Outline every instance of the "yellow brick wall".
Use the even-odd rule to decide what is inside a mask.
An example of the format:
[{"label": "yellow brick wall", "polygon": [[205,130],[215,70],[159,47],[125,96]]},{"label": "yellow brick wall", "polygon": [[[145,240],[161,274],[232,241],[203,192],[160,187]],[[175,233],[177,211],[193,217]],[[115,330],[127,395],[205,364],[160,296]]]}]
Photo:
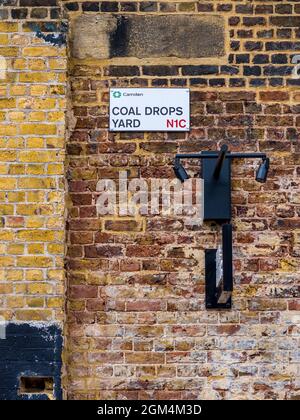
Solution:
[{"label": "yellow brick wall", "polygon": [[0,308],[0,315],[11,321],[62,321],[64,316],[64,272],[63,268],[65,229],[65,207],[64,202],[65,186],[64,163],[65,126],[66,54],[65,47],[52,45],[37,37],[34,32],[23,30],[22,22],[0,22],[0,53],[1,57],[0,102]]}]

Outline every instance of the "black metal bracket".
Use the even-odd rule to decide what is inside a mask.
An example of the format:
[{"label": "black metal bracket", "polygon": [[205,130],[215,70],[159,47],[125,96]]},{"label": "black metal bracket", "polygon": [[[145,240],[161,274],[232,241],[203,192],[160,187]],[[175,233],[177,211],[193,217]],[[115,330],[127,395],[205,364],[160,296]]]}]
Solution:
[{"label": "black metal bracket", "polygon": [[262,158],[262,162],[256,175],[257,182],[265,182],[269,167],[269,160],[265,153],[229,153],[227,145],[223,145],[219,152],[214,152],[206,151],[196,154],[177,154],[175,158],[175,174],[182,182],[189,177],[183,166],[179,163],[181,159],[202,159],[202,177],[204,181],[204,221],[215,221],[222,225],[222,246],[221,251],[216,249],[209,249],[205,251],[205,270],[206,304],[206,309],[226,309],[231,308],[231,296],[233,288],[232,242],[232,225],[229,223],[231,219],[231,160],[237,158]]},{"label": "black metal bracket", "polygon": [[[215,221],[220,224],[231,220],[231,160],[238,158],[257,158],[266,159],[266,153],[230,153],[226,145],[223,145],[219,152],[215,152],[205,151],[198,154],[177,154],[175,158],[175,162],[179,163],[181,159],[201,159],[202,163],[202,177],[204,181],[204,221]],[[182,178],[185,179],[188,177],[186,173],[184,173]],[[181,170],[185,172],[184,168],[181,166]]]},{"label": "black metal bracket", "polygon": [[205,281],[206,303],[206,309],[231,309],[231,297],[233,289],[232,251],[232,224],[224,224],[222,227],[222,249],[211,249],[205,250]]},{"label": "black metal bracket", "polygon": [[222,223],[231,219],[231,160],[225,158],[225,154],[220,153],[219,157],[205,159],[205,155],[210,152],[203,152],[202,169],[202,177],[204,181],[204,214],[203,221],[216,221]]}]

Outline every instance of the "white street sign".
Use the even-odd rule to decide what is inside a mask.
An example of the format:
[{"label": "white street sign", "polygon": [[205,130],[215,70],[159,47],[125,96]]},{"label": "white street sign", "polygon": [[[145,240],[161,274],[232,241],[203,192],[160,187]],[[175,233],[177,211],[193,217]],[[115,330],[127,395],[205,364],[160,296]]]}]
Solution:
[{"label": "white street sign", "polygon": [[190,127],[190,94],[189,89],[175,88],[144,88],[140,89],[130,88],[112,88],[110,92],[109,127],[109,131],[189,131]]}]

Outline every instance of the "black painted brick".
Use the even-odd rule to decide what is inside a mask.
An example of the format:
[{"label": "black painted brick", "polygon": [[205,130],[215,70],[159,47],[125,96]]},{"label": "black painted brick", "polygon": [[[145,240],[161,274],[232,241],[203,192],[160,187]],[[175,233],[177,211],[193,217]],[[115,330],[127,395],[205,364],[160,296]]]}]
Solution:
[{"label": "black painted brick", "polygon": [[231,26],[235,26],[239,24],[240,22],[240,18],[236,16],[232,16],[234,17],[230,17],[229,20],[229,25]]},{"label": "black painted brick", "polygon": [[231,78],[229,81],[229,86],[232,87],[244,87],[246,83],[244,79],[240,78]]},{"label": "black painted brick", "polygon": [[95,2],[84,2],[82,5],[82,10],[85,11],[92,11],[96,12],[100,11],[100,7],[99,3]]},{"label": "black painted brick", "polygon": [[123,2],[121,3],[120,4],[121,11],[129,12],[133,12],[137,11],[137,3],[130,2],[124,3]]},{"label": "black painted brick", "polygon": [[47,17],[48,13],[48,9],[47,8],[43,8],[37,7],[39,8],[33,8],[31,11],[30,17],[36,19],[45,19]]},{"label": "black painted brick", "polygon": [[240,5],[236,5],[236,13],[245,14],[252,14],[253,12],[253,5],[249,4],[238,4]]},{"label": "black painted brick", "polygon": [[264,54],[257,54],[259,55],[255,55],[253,59],[253,63],[256,64],[265,64],[269,63],[269,56]]},{"label": "black painted brick", "polygon": [[208,80],[204,78],[191,78],[190,81],[190,85],[199,85],[204,86],[202,85],[207,86],[208,84]]},{"label": "black painted brick", "polygon": [[249,26],[264,25],[266,24],[266,19],[262,17],[244,17],[243,19],[243,23],[245,26]]},{"label": "black painted brick", "polygon": [[263,31],[258,31],[257,33],[257,37],[260,38],[272,38],[274,35],[274,31],[272,30],[261,30]]},{"label": "black painted brick", "polygon": [[218,4],[217,7],[217,11],[226,12],[228,12],[232,10],[233,6],[230,4]]},{"label": "black painted brick", "polygon": [[0,3],[2,7],[2,5],[5,6],[17,6],[18,2],[18,0],[1,0]]},{"label": "black painted brick", "polygon": [[270,78],[269,80],[270,86],[274,87],[279,86],[283,86],[283,79],[281,78]]},{"label": "black painted brick", "polygon": [[277,26],[286,27],[299,27],[300,25],[300,16],[271,16],[270,19],[270,23]]},{"label": "black painted brick", "polygon": [[153,79],[152,82],[152,86],[165,87],[169,86],[168,85],[168,80],[166,79]]},{"label": "black painted brick", "polygon": [[142,70],[144,75],[157,76],[174,76],[178,75],[178,67],[174,66],[155,65],[153,66],[143,66]]},{"label": "black painted brick", "polygon": [[178,86],[186,86],[187,84],[187,80],[185,79],[179,78],[181,79],[171,79],[171,85]]},{"label": "black painted brick", "polygon": [[253,36],[253,31],[251,30],[238,30],[237,33],[237,37],[240,38],[252,38]]},{"label": "black painted brick", "polygon": [[287,56],[284,54],[274,54],[276,55],[272,55],[271,60],[272,63],[275,64],[286,64],[288,60],[287,61]]},{"label": "black painted brick", "polygon": [[255,14],[272,14],[273,12],[273,5],[257,5],[255,8]]},{"label": "black painted brick", "polygon": [[59,19],[60,15],[60,9],[58,8],[51,8],[50,11],[50,18],[53,19]]},{"label": "black painted brick", "polygon": [[266,49],[267,51],[286,50],[299,50],[300,48],[300,42],[295,42],[284,41],[280,42],[267,42],[266,45]]},{"label": "black painted brick", "polygon": [[114,12],[118,11],[118,3],[116,2],[105,2],[105,1],[101,3],[101,11],[106,12]]},{"label": "black painted brick", "polygon": [[202,65],[194,66],[190,65],[192,66],[183,66],[182,69],[182,74],[185,75],[206,75],[217,74],[218,72],[218,66],[210,65]]},{"label": "black painted brick", "polygon": [[271,76],[283,76],[290,75],[292,71],[293,67],[289,66],[268,66],[264,68],[264,75]]},{"label": "black painted brick", "polygon": [[222,74],[235,75],[239,73],[239,68],[237,67],[225,65],[223,65],[222,67],[221,65],[220,72]]},{"label": "black painted brick", "polygon": [[139,67],[135,66],[110,66],[104,70],[105,75],[108,76],[119,77],[134,76],[138,76],[139,74]]},{"label": "black painted brick", "polygon": [[250,86],[256,87],[265,86],[266,84],[266,79],[251,79],[250,82]]},{"label": "black painted brick", "polygon": [[245,44],[245,49],[248,51],[256,51],[254,50],[261,51],[263,48],[263,44],[262,42],[248,41]]},{"label": "black painted brick", "polygon": [[232,41],[230,44],[231,49],[234,51],[238,51],[240,47],[240,42],[238,41]]},{"label": "black painted brick", "polygon": [[292,5],[290,4],[280,4],[275,6],[275,13],[284,14],[291,14],[292,12]]},{"label": "black painted brick", "polygon": [[213,11],[213,4],[198,4],[197,7],[199,12],[209,12]]},{"label": "black painted brick", "polygon": [[300,78],[298,79],[291,79],[287,80],[287,84],[290,86],[300,86]]},{"label": "black painted brick", "polygon": [[62,362],[61,358],[62,344],[62,338],[61,329],[56,325],[37,325],[25,323],[21,323],[17,324],[9,323],[6,328],[6,339],[0,339],[0,375],[1,379],[0,388],[0,399],[5,400],[10,400],[45,399],[49,398],[44,394],[18,394],[20,376],[38,376],[53,377],[54,381],[54,395],[56,399],[62,399],[61,382],[61,372]]},{"label": "black painted brick", "polygon": [[277,29],[277,37],[282,38],[287,38],[287,39],[291,38],[292,34],[292,30],[291,29],[283,28],[279,28],[281,29]]},{"label": "black painted brick", "polygon": [[244,66],[243,73],[246,76],[260,76],[261,74],[261,67],[259,66]]},{"label": "black painted brick", "polygon": [[157,11],[158,6],[157,2],[141,2],[140,5],[140,11],[147,12]]},{"label": "black painted brick", "polygon": [[79,6],[78,3],[74,2],[70,3],[65,4],[66,9],[70,11],[77,11],[79,10]]},{"label": "black painted brick", "polygon": [[238,64],[249,63],[250,59],[250,55],[248,54],[237,54],[236,57],[236,63]]},{"label": "black painted brick", "polygon": [[209,86],[214,87],[218,87],[216,86],[223,87],[226,85],[225,79],[221,78],[220,79],[216,78],[214,79],[209,79]]},{"label": "black painted brick", "polygon": [[48,32],[61,32],[61,25],[59,25],[55,22],[49,21],[50,22],[44,21],[31,21],[33,22],[28,21],[22,25],[25,30],[30,29],[36,31],[37,28],[41,33]]},{"label": "black painted brick", "polygon": [[11,11],[11,15],[12,19],[25,19],[27,16],[28,10],[25,8],[19,8],[17,9],[12,9]]}]

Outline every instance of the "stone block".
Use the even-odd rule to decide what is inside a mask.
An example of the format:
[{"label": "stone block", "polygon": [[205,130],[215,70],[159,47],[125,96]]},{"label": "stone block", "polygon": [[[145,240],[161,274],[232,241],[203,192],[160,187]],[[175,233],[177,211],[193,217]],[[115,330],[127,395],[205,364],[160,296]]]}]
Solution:
[{"label": "stone block", "polygon": [[71,44],[73,57],[81,59],[90,58],[99,59],[125,57],[132,57],[140,59],[165,57],[188,58],[219,57],[225,55],[225,33],[223,17],[214,15],[210,16],[162,15],[153,16],[133,15],[123,15],[116,17],[112,15],[94,14],[83,14],[74,20]]}]

